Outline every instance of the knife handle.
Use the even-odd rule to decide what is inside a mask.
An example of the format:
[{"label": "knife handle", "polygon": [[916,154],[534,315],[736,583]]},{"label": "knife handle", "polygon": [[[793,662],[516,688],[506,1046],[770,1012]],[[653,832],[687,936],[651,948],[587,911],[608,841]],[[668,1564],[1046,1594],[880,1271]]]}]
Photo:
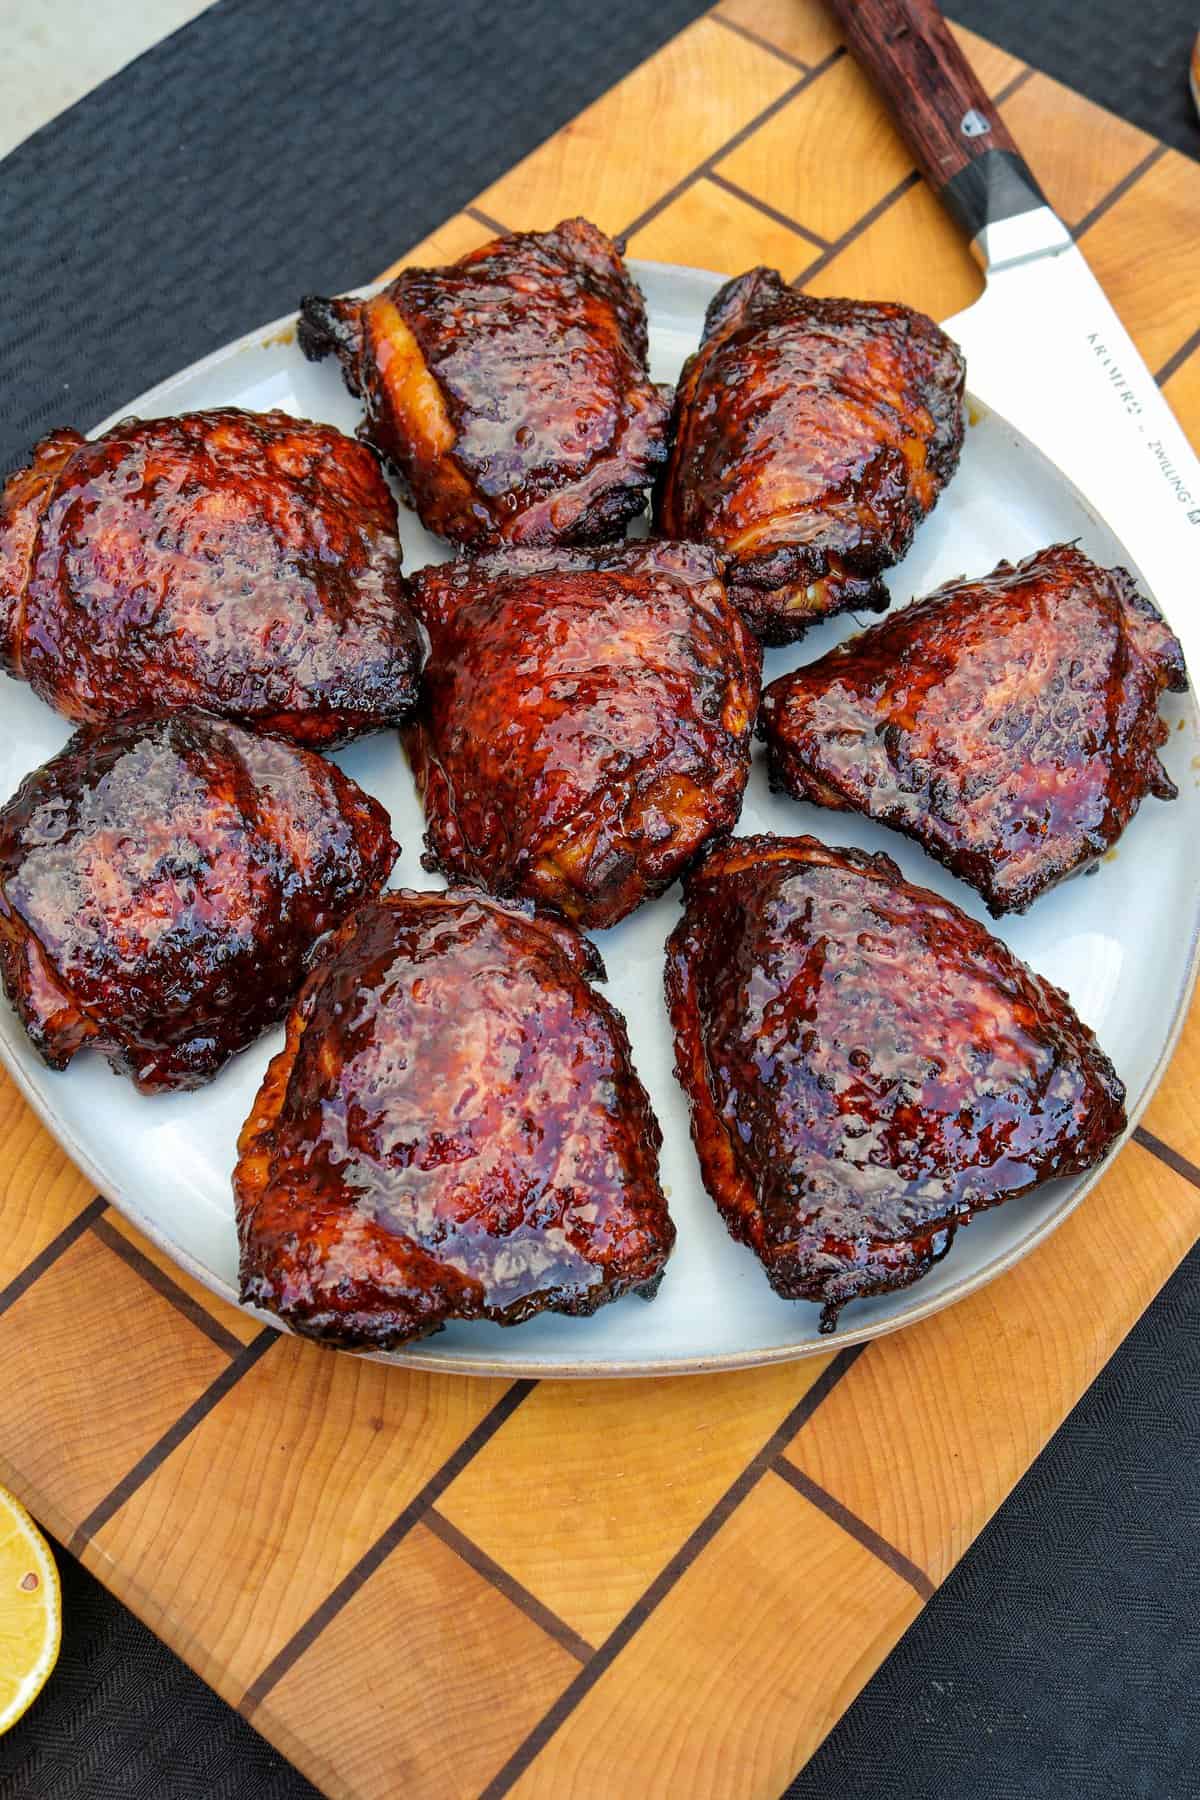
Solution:
[{"label": "knife handle", "polygon": [[927,180],[983,254],[985,229],[1048,205],[1006,127],[951,34],[939,7],[930,0],[829,0],[854,55],[885,96]]}]

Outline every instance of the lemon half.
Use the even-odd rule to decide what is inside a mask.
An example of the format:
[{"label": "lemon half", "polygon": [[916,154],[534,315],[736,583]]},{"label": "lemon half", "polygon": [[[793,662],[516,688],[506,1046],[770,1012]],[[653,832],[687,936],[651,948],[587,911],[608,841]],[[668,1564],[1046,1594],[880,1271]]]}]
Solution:
[{"label": "lemon half", "polygon": [[44,1685],[58,1659],[61,1635],[61,1607],[58,1574],[50,1548],[29,1515],[13,1496],[0,1487],[0,1735],[23,1715]]}]

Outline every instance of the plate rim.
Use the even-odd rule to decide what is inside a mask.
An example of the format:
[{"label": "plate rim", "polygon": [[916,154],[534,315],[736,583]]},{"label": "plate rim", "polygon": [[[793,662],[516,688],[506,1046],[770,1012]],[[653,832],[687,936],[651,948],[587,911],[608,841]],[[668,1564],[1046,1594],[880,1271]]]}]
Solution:
[{"label": "plate rim", "polygon": [[[1109,1171],[1132,1138],[1177,1049],[1200,972],[1200,902],[1190,921],[1190,941],[1169,1027],[1148,1078],[1127,1111],[1127,1126],[1101,1162],[1065,1189],[1060,1200],[993,1260],[922,1300],[918,1283],[910,1292],[917,1296],[894,1315],[798,1342],[679,1358],[579,1358],[547,1364],[523,1358],[517,1344],[512,1355],[456,1353],[450,1358],[425,1348],[426,1339],[392,1351],[340,1351],[389,1366],[464,1377],[549,1380],[648,1379],[727,1372],[827,1356],[902,1331],[964,1300],[1011,1270],[1057,1230]],[[0,1061],[42,1124],[107,1204],[112,1205],[179,1268],[227,1305],[283,1335],[300,1336],[275,1315],[239,1299],[236,1289],[179,1243],[129,1195],[112,1192],[88,1146],[58,1116],[50,1096],[44,1095],[8,1044],[0,1036]],[[215,372],[244,352],[295,345],[299,313],[295,309],[240,335],[145,390],[167,400],[175,388]],[[693,266],[629,258],[630,272],[690,278],[713,293],[730,278]],[[131,401],[88,429],[91,439],[135,414]],[[1200,695],[1193,680],[1185,697],[1195,721],[1200,726]],[[367,297],[387,285],[381,280],[348,292]],[[1075,491],[1069,477],[1052,464],[1065,483]],[[979,404],[1008,424],[986,401]]]}]

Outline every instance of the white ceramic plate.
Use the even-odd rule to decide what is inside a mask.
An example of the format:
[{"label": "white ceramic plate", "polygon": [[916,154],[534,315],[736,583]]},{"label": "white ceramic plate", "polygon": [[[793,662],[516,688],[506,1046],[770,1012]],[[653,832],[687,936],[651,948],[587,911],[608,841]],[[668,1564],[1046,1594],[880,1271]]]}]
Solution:
[{"label": "white ceramic plate", "polygon": [[[584,1321],[544,1315],[514,1330],[487,1324],[456,1325],[391,1359],[412,1366],[476,1373],[543,1376],[658,1374],[734,1367],[827,1351],[910,1323],[971,1292],[1023,1255],[1067,1215],[1096,1177],[1056,1183],[985,1214],[959,1235],[948,1257],[914,1289],[848,1305],[835,1338],[819,1338],[817,1307],[776,1298],[751,1252],[732,1243],[700,1180],[683,1099],[673,1078],[670,1034],[661,991],[663,943],[680,912],[677,888],[597,939],[608,969],[607,993],[627,1018],[636,1062],[663,1128],[662,1178],[678,1228],[678,1244],[656,1301],[628,1297]],[[1173,805],[1149,800],[1094,876],[1075,879],[1039,900],[1029,915],[1003,923],[1000,933],[1020,956],[1067,991],[1127,1083],[1131,1121],[1145,1104],[1173,1046],[1191,987],[1200,910],[1200,721],[1190,697],[1164,697],[1171,734],[1163,757],[1181,792]],[[282,1033],[273,1032],[197,1093],[144,1098],[92,1053],[61,1074],[42,1067],[9,1009],[0,1002],[0,1054],[45,1122],[101,1192],[184,1267],[228,1301],[236,1302],[237,1251],[230,1180],[237,1133]],[[981,574],[1053,542],[1076,538],[1101,563],[1131,560],[1060,475],[1002,419],[973,405],[960,470],[888,585],[899,604],[960,573]],[[360,415],[333,362],[306,364],[288,318],[249,335],[130,402],[120,413],[152,416],[225,404],[284,410],[353,431]],[[756,759],[738,830],[814,834],[830,843],[888,850],[906,874],[986,921],[981,901],[907,840],[862,821],[769,794],[761,760]],[[423,817],[397,736],[387,732],[337,753],[340,765],[387,805],[403,852],[392,880],[398,885],[440,887],[420,866]],[[649,301],[652,374],[672,382],[696,342],[716,275],[656,265],[633,265]],[[62,746],[71,728],[24,687],[0,677],[5,726],[0,752],[0,794]],[[766,680],[827,650],[861,623],[845,617],[813,631],[801,646],[766,652]],[[449,554],[401,508],[401,535],[409,571]],[[1158,595],[1168,615],[1181,596]]]}]

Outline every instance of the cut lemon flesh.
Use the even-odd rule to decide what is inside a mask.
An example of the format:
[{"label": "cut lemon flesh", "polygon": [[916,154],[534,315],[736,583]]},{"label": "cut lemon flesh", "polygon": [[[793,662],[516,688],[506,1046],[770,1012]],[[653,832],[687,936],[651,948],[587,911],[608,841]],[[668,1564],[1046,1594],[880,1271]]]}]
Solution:
[{"label": "cut lemon flesh", "polygon": [[14,1724],[37,1696],[58,1659],[61,1631],[60,1591],[57,1571],[49,1546],[25,1510],[7,1491],[0,1487],[0,1735]]}]

